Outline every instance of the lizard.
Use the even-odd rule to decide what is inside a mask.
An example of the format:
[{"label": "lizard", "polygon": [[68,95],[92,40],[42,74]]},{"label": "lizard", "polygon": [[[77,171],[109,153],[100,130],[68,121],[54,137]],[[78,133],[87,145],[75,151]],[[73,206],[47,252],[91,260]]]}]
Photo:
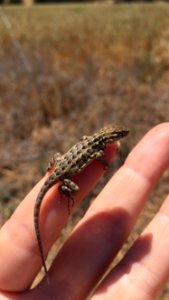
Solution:
[{"label": "lizard", "polygon": [[35,202],[34,211],[34,224],[37,242],[38,246],[43,267],[46,275],[48,274],[43,249],[40,232],[40,222],[39,218],[41,205],[45,195],[49,189],[57,183],[60,182],[61,184],[58,188],[61,194],[65,195],[68,199],[68,210],[70,214],[70,199],[73,204],[73,195],[79,191],[79,187],[76,183],[71,180],[70,177],[79,173],[88,165],[95,159],[101,161],[105,170],[108,166],[108,163],[103,156],[107,145],[112,144],[124,137],[129,133],[129,129],[118,125],[109,125],[104,127],[97,132],[90,136],[83,136],[78,143],[77,143],[71,148],[63,156],[59,153],[55,153],[49,164],[47,171],[53,170],[41,188]]}]

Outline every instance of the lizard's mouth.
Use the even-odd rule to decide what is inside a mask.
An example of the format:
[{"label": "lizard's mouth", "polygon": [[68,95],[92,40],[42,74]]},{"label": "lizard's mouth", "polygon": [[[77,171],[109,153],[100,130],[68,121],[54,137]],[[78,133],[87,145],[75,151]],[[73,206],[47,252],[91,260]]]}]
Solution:
[{"label": "lizard's mouth", "polygon": [[119,133],[120,137],[124,137],[127,136],[130,131],[129,129],[127,129],[123,130],[120,134]]}]

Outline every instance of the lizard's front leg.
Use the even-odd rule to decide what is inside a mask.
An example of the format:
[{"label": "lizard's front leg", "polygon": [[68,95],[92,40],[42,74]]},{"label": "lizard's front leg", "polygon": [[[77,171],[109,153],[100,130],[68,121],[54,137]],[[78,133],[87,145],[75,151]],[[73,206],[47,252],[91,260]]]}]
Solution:
[{"label": "lizard's front leg", "polygon": [[59,186],[59,190],[61,194],[65,195],[68,199],[68,211],[70,215],[70,201],[71,201],[73,206],[74,202],[73,194],[79,191],[79,186],[71,180],[67,178],[66,178],[62,180],[62,184]]},{"label": "lizard's front leg", "polygon": [[104,170],[107,170],[109,168],[109,164],[107,160],[103,157],[104,153],[104,150],[100,149],[97,150],[99,151],[97,151],[93,154],[93,158],[94,158],[102,163]]},{"label": "lizard's front leg", "polygon": [[62,155],[58,152],[54,154],[54,155],[51,159],[49,163],[47,168],[47,172],[50,171],[54,166],[55,168],[57,164],[61,159]]}]

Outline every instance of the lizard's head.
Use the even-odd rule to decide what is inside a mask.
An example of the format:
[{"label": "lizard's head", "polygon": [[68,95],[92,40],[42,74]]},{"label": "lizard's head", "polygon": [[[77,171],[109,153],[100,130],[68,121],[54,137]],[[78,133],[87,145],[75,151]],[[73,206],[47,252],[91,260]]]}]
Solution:
[{"label": "lizard's head", "polygon": [[111,144],[120,139],[124,137],[129,133],[129,129],[126,128],[118,125],[110,125],[103,127],[99,132],[102,137],[102,139],[103,143],[107,144]]}]

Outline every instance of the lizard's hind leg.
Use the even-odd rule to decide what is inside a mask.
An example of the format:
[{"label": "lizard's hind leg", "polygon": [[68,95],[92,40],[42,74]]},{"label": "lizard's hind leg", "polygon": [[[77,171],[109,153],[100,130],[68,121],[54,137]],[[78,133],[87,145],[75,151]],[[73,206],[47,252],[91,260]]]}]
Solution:
[{"label": "lizard's hind leg", "polygon": [[70,201],[73,207],[74,203],[74,201],[73,194],[78,192],[79,190],[79,186],[71,180],[69,179],[64,179],[62,182],[64,183],[59,186],[59,190],[61,194],[66,196],[68,199],[68,211],[70,215]]}]

